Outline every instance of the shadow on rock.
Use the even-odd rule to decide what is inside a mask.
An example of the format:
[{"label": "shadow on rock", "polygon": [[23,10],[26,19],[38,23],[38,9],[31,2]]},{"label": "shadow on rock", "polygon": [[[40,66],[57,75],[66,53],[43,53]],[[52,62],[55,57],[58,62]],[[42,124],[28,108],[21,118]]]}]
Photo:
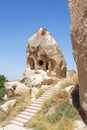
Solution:
[{"label": "shadow on rock", "polygon": [[80,104],[79,91],[79,85],[76,85],[74,89],[71,94],[72,98],[72,102],[75,108],[78,110],[79,114],[81,117],[84,123],[87,125],[87,116],[82,108]]}]

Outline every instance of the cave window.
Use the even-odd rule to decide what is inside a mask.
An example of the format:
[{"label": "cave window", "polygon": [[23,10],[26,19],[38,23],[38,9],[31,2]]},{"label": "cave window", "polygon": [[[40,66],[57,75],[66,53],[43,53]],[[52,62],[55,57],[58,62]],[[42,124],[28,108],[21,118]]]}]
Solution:
[{"label": "cave window", "polygon": [[46,64],[46,70],[48,70],[48,61]]},{"label": "cave window", "polygon": [[41,60],[40,59],[38,63],[41,67],[43,65],[43,61]]}]

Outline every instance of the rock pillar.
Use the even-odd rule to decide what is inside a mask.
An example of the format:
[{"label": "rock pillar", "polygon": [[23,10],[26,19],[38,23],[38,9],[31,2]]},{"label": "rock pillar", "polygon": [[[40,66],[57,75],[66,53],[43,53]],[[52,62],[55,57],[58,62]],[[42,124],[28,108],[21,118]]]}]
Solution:
[{"label": "rock pillar", "polygon": [[81,106],[86,114],[87,116],[87,0],[69,0],[69,6],[71,17],[71,35],[72,45],[74,58],[77,65],[78,72],[79,84],[79,90],[80,102]]}]

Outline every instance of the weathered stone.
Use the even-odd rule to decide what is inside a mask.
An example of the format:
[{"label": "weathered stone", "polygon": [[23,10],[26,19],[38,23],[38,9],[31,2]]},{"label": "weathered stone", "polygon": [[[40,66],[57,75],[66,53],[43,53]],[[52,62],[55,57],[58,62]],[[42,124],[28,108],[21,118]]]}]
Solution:
[{"label": "weathered stone", "polygon": [[74,75],[75,73],[76,75],[76,71],[74,70],[68,70],[66,74],[67,79],[68,78],[72,78]]},{"label": "weathered stone", "polygon": [[63,89],[66,91],[70,94],[71,94],[75,87],[75,85],[69,85],[71,86],[67,86],[67,87]]},{"label": "weathered stone", "polygon": [[36,97],[36,95],[40,92],[38,91],[40,90],[35,87],[34,86],[31,90],[32,102],[35,101]]},{"label": "weathered stone", "polygon": [[7,101],[8,99],[8,97],[6,93],[3,98],[4,101]]},{"label": "weathered stone", "polygon": [[69,0],[69,7],[72,21],[71,24],[71,37],[73,49],[73,52],[74,58],[76,62],[78,70],[79,86],[81,87],[79,87],[80,103],[82,107],[86,114],[87,114],[87,0]]},{"label": "weathered stone", "polygon": [[26,84],[21,83],[18,81],[14,81],[10,82],[5,82],[4,86],[5,86],[7,98],[8,97],[15,95],[22,95],[24,92],[29,91],[30,88],[25,85]]},{"label": "weathered stone", "polygon": [[0,111],[3,112],[3,111],[7,112],[10,106],[10,109],[12,107],[16,104],[16,100],[14,99],[15,100],[10,100],[5,103],[4,104],[0,106]]},{"label": "weathered stone", "polygon": [[54,82],[55,78],[51,77],[49,77],[45,71],[41,70],[34,70],[26,69],[24,72],[23,77],[22,75],[21,82],[22,82],[27,85],[28,85],[29,88],[32,88],[33,85],[34,87],[42,84],[49,84],[53,82]]},{"label": "weathered stone", "polygon": [[36,70],[41,69],[45,71],[49,71],[52,76],[53,73],[53,76],[61,78],[62,77],[66,77],[66,64],[62,53],[57,45],[56,41],[54,39],[50,33],[45,29],[40,28],[28,41],[26,52],[27,58],[27,68],[31,70]]}]

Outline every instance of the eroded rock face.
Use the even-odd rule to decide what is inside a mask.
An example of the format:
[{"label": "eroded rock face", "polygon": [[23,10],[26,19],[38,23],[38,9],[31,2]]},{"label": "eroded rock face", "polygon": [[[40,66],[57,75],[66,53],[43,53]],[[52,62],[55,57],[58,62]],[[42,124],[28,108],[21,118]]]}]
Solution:
[{"label": "eroded rock face", "polygon": [[[16,95],[22,95],[24,92],[29,91],[29,87],[28,87],[24,84],[18,81],[13,81],[9,82],[5,82],[4,87],[5,85],[6,93],[4,97],[5,100],[8,96],[9,97]],[[6,98],[6,96],[7,96],[7,97]]]},{"label": "eroded rock face", "polygon": [[14,99],[15,100],[10,100],[5,103],[4,104],[0,106],[0,113],[3,112],[7,112],[10,106],[11,109],[16,103],[16,100]]},{"label": "eroded rock face", "polygon": [[53,75],[59,77],[66,77],[66,64],[62,53],[57,45],[55,41],[49,32],[45,29],[40,28],[28,41],[26,52],[27,56],[27,68],[31,69],[32,70],[36,70],[41,69],[45,71],[47,71],[48,70],[52,76]]},{"label": "eroded rock face", "polygon": [[45,71],[41,70],[34,70],[26,69],[24,72],[22,77],[21,80],[22,83],[26,84],[26,86],[30,88],[38,86],[42,84],[45,85],[52,84],[55,80],[56,82],[57,78],[49,77]]},{"label": "eroded rock face", "polygon": [[73,49],[73,52],[74,58],[76,62],[78,70],[79,86],[80,86],[79,89],[80,99],[80,103],[86,114],[87,114],[87,0],[69,0],[69,7],[72,21],[71,24],[71,37]]}]

